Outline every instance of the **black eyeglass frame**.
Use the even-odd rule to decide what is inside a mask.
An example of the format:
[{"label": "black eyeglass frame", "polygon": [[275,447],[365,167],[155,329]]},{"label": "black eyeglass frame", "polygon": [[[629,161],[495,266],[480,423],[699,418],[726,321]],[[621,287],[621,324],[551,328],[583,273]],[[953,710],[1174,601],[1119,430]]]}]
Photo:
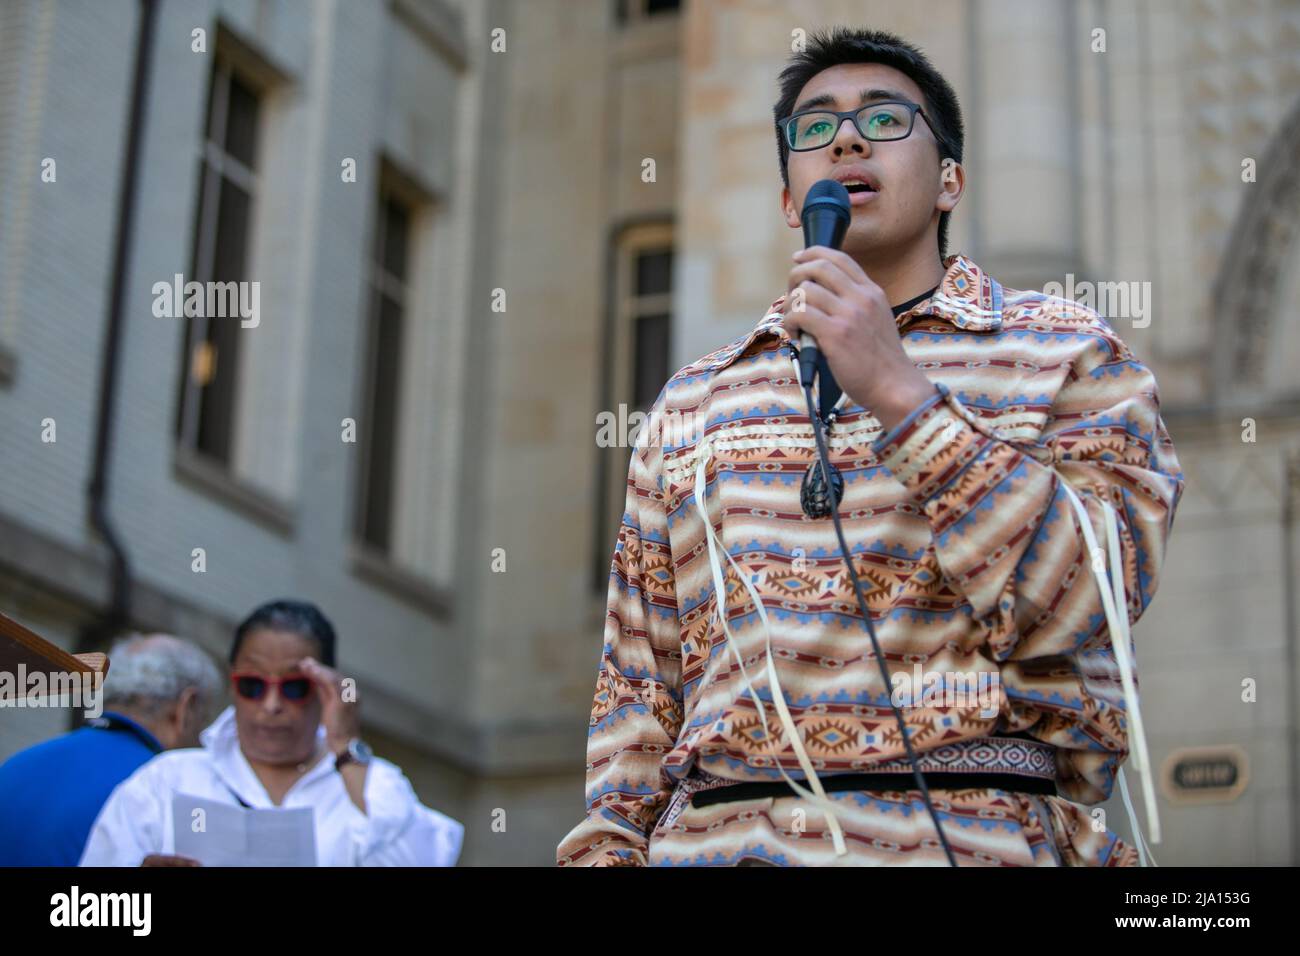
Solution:
[{"label": "black eyeglass frame", "polygon": [[[865,104],[853,110],[847,111],[837,111],[820,108],[801,111],[784,118],[780,124],[783,140],[791,152],[805,152],[824,148],[834,142],[845,119],[852,119],[854,127],[863,138],[871,142],[892,142],[908,138],[914,130],[916,115],[921,115],[938,141],[938,137],[931,122],[920,105],[906,100],[884,100]],[[863,111],[887,105],[897,105],[905,107],[909,110],[909,126],[904,134],[886,139],[869,136],[863,130],[857,118]],[[835,131],[826,142],[820,145],[800,149],[791,144],[790,123],[799,117],[813,114],[832,115],[836,117]]]}]

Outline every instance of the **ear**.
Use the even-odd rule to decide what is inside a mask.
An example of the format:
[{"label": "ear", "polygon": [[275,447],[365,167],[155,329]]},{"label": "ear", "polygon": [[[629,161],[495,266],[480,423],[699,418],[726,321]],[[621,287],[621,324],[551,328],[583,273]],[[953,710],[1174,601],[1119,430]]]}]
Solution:
[{"label": "ear", "polygon": [[781,195],[782,212],[788,224],[791,228],[801,228],[801,222],[799,212],[795,207],[789,187],[783,187]]},{"label": "ear", "polygon": [[187,726],[200,720],[198,701],[198,692],[195,687],[191,686],[185,688],[178,697],[173,714],[173,721],[178,731],[183,731]]},{"label": "ear", "polygon": [[942,161],[939,174],[940,180],[940,192],[936,200],[935,208],[941,212],[951,212],[957,205],[964,191],[965,174],[963,165],[950,158]]}]

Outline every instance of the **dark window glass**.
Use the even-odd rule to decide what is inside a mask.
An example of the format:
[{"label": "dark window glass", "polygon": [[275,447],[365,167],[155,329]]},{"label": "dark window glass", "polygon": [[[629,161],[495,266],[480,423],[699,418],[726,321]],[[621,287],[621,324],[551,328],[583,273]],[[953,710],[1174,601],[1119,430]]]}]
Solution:
[{"label": "dark window glass", "polygon": [[394,278],[405,279],[408,230],[409,226],[407,212],[399,203],[390,199],[385,204],[385,227],[383,231],[383,264],[386,271]]},{"label": "dark window glass", "polygon": [[377,295],[378,303],[372,326],[373,345],[372,349],[370,413],[368,419],[369,444],[367,454],[366,496],[363,506],[362,538],[367,544],[386,552],[390,550],[394,496],[397,424],[400,388],[400,357],[402,353],[402,315],[400,306],[388,296]]},{"label": "dark window glass", "polygon": [[218,296],[213,300],[225,309],[219,314],[210,314],[206,292],[208,282],[238,282],[246,280],[253,198],[248,190],[246,173],[235,176],[230,160],[237,160],[251,172],[256,146],[259,103],[253,90],[234,76],[224,60],[215,61],[208,93],[203,148],[200,154],[194,237],[187,280],[204,284],[203,316],[186,318],[185,352],[182,362],[182,395],[177,418],[179,441],[222,463],[230,463],[238,382],[241,323],[238,294]]},{"label": "dark window glass", "polygon": [[386,554],[392,551],[396,501],[396,478],[400,409],[401,368],[404,333],[405,287],[411,232],[412,209],[381,188],[371,255],[371,291],[373,306],[369,322],[369,345],[365,372],[366,406],[363,430],[365,451],[359,488],[357,531],[362,542]]},{"label": "dark window glass", "polygon": [[[221,461],[230,461],[241,323],[237,311],[239,298],[222,294],[213,303],[228,310],[221,316],[209,316],[206,339],[209,346],[210,372],[201,403],[197,446],[200,451]],[[215,253],[211,279],[218,282],[243,280],[251,201],[247,193],[229,181],[222,181],[220,188]],[[204,310],[208,306],[205,287]]]},{"label": "dark window glass", "polygon": [[616,0],[615,7],[615,19],[618,24],[625,24],[630,20],[634,20],[665,13],[677,12],[680,8],[680,0]]},{"label": "dark window glass", "polygon": [[666,293],[671,287],[672,251],[641,253],[637,258],[635,286],[636,295],[648,295]]},{"label": "dark window glass", "polygon": [[248,237],[251,213],[251,198],[244,190],[228,179],[223,179],[220,186],[215,254],[210,278],[220,281],[244,280]]},{"label": "dark window glass", "polygon": [[215,103],[218,91],[224,87],[224,80],[221,74],[214,70],[209,80],[208,91],[205,108],[205,118],[202,133],[204,141],[220,142],[222,138],[221,131],[213,128],[216,122],[215,109]]},{"label": "dark window glass", "polygon": [[[198,392],[191,393],[191,389],[199,389],[205,383],[194,378],[195,351],[201,346],[192,340],[194,320],[186,320],[186,332],[181,338],[181,400],[177,403],[175,427],[176,434],[183,442],[194,443],[196,438],[186,435],[185,420],[187,402],[198,402]],[[202,233],[202,209],[209,178],[216,182],[219,178],[202,157],[198,164],[196,181],[198,185],[196,219],[201,221],[194,231],[189,260],[192,265],[191,276],[197,276],[197,265],[199,261]],[[211,88],[217,85],[213,82],[210,86],[209,109],[211,109]],[[183,312],[174,317],[180,319]]]},{"label": "dark window glass", "polygon": [[670,316],[665,313],[641,317],[635,322],[634,385],[634,402],[637,408],[648,411],[669,377],[670,331]]},{"label": "dark window glass", "polygon": [[237,78],[232,76],[230,82],[225,143],[226,152],[249,168],[253,168],[256,146],[256,124],[258,102],[255,94]]},{"label": "dark window glass", "polygon": [[207,360],[210,370],[200,409],[197,443],[198,449],[207,455],[228,463],[231,457],[232,429],[236,390],[236,374],[238,359],[238,334],[240,327],[238,321],[217,320],[209,323],[207,341],[209,349]]}]

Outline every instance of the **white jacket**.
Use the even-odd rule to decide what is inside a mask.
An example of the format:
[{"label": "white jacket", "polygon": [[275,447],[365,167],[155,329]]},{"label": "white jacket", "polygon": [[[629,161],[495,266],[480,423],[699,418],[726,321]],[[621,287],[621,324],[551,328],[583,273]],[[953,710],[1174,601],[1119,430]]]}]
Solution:
[{"label": "white jacket", "polygon": [[[453,866],[462,846],[464,827],[460,823],[420,803],[409,781],[397,766],[375,756],[369,765],[364,790],[365,814],[349,799],[342,776],[334,769],[334,756],[328,752],[288,790],[280,807],[312,807],[319,866]],[[231,705],[200,736],[202,747],[167,751],[150,760],[115,788],[97,817],[81,859],[80,866],[138,866],[147,854],[174,854],[173,796],[179,792],[236,806],[241,799],[254,808],[275,807],[239,747],[234,711]],[[319,727],[318,740],[325,737],[324,727]]]}]

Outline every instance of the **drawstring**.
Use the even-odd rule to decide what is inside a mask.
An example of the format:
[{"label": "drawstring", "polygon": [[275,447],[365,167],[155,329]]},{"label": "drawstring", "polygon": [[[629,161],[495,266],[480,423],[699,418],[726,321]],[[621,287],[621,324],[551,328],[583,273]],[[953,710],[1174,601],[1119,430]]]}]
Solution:
[{"label": "drawstring", "polygon": [[[1109,501],[1097,496],[1103,508],[1109,552],[1109,565],[1119,572],[1111,576],[1106,569],[1105,553],[1099,548],[1087,510],[1067,481],[1061,478],[1060,483],[1067,493],[1079,519],[1088,549],[1091,568],[1099,588],[1117,663],[1120,673],[1126,712],[1129,718],[1133,765],[1141,777],[1142,791],[1153,843],[1160,843],[1160,830],[1151,763],[1139,704],[1130,652],[1131,642],[1122,558],[1115,510]],[[1121,794],[1135,837],[1142,866],[1157,865],[1147,846],[1133,808],[1122,767],[1117,771]]]},{"label": "drawstring", "polygon": [[[769,623],[764,605],[749,577],[717,538],[704,501],[707,489],[706,467],[711,455],[711,439],[701,442],[694,483],[696,507],[702,518],[716,597],[715,608],[726,640],[763,725],[765,741],[771,744],[766,714],[760,696],[755,692],[727,620],[725,585],[719,551],[724,555],[749,593],[763,629],[766,652],[766,668],[774,706],[812,791],[804,788],[787,774],[774,750],[772,757],[780,775],[794,791],[824,812],[838,857],[848,853],[833,802],[829,800],[809,758],[787,706],[775,665]],[[1106,571],[1105,553],[1099,548],[1087,510],[1067,481],[1059,480],[1078,516],[1091,559],[1090,566],[1099,588],[1120,675],[1126,710],[1130,723],[1133,764],[1141,777],[1142,793],[1151,829],[1151,843],[1160,843],[1160,828],[1150,759],[1138,698],[1130,652],[1131,640],[1117,520],[1112,504],[1098,496],[1104,512],[1110,565],[1120,571],[1113,577]],[[1122,766],[1117,772],[1121,794],[1135,838],[1142,866],[1158,865],[1147,844],[1133,808]]]},{"label": "drawstring", "polygon": [[834,810],[834,804],[827,796],[806,752],[788,709],[775,666],[768,617],[763,603],[747,575],[717,538],[705,506],[705,494],[707,489],[706,466],[711,454],[711,441],[705,440],[700,447],[700,456],[695,475],[695,502],[703,521],[716,598],[715,605],[727,643],[740,669],[744,683],[754,703],[763,726],[764,739],[770,746],[772,738],[767,731],[768,723],[761,699],[754,690],[727,621],[725,584],[717,550],[721,552],[731,564],[752,598],[763,629],[766,648],[766,666],[772,698],[783,727],[812,790],[805,789],[787,774],[774,750],[772,756],[778,771],[787,784],[797,793],[822,810],[832,835],[836,856],[845,856],[847,851],[840,825]]}]

